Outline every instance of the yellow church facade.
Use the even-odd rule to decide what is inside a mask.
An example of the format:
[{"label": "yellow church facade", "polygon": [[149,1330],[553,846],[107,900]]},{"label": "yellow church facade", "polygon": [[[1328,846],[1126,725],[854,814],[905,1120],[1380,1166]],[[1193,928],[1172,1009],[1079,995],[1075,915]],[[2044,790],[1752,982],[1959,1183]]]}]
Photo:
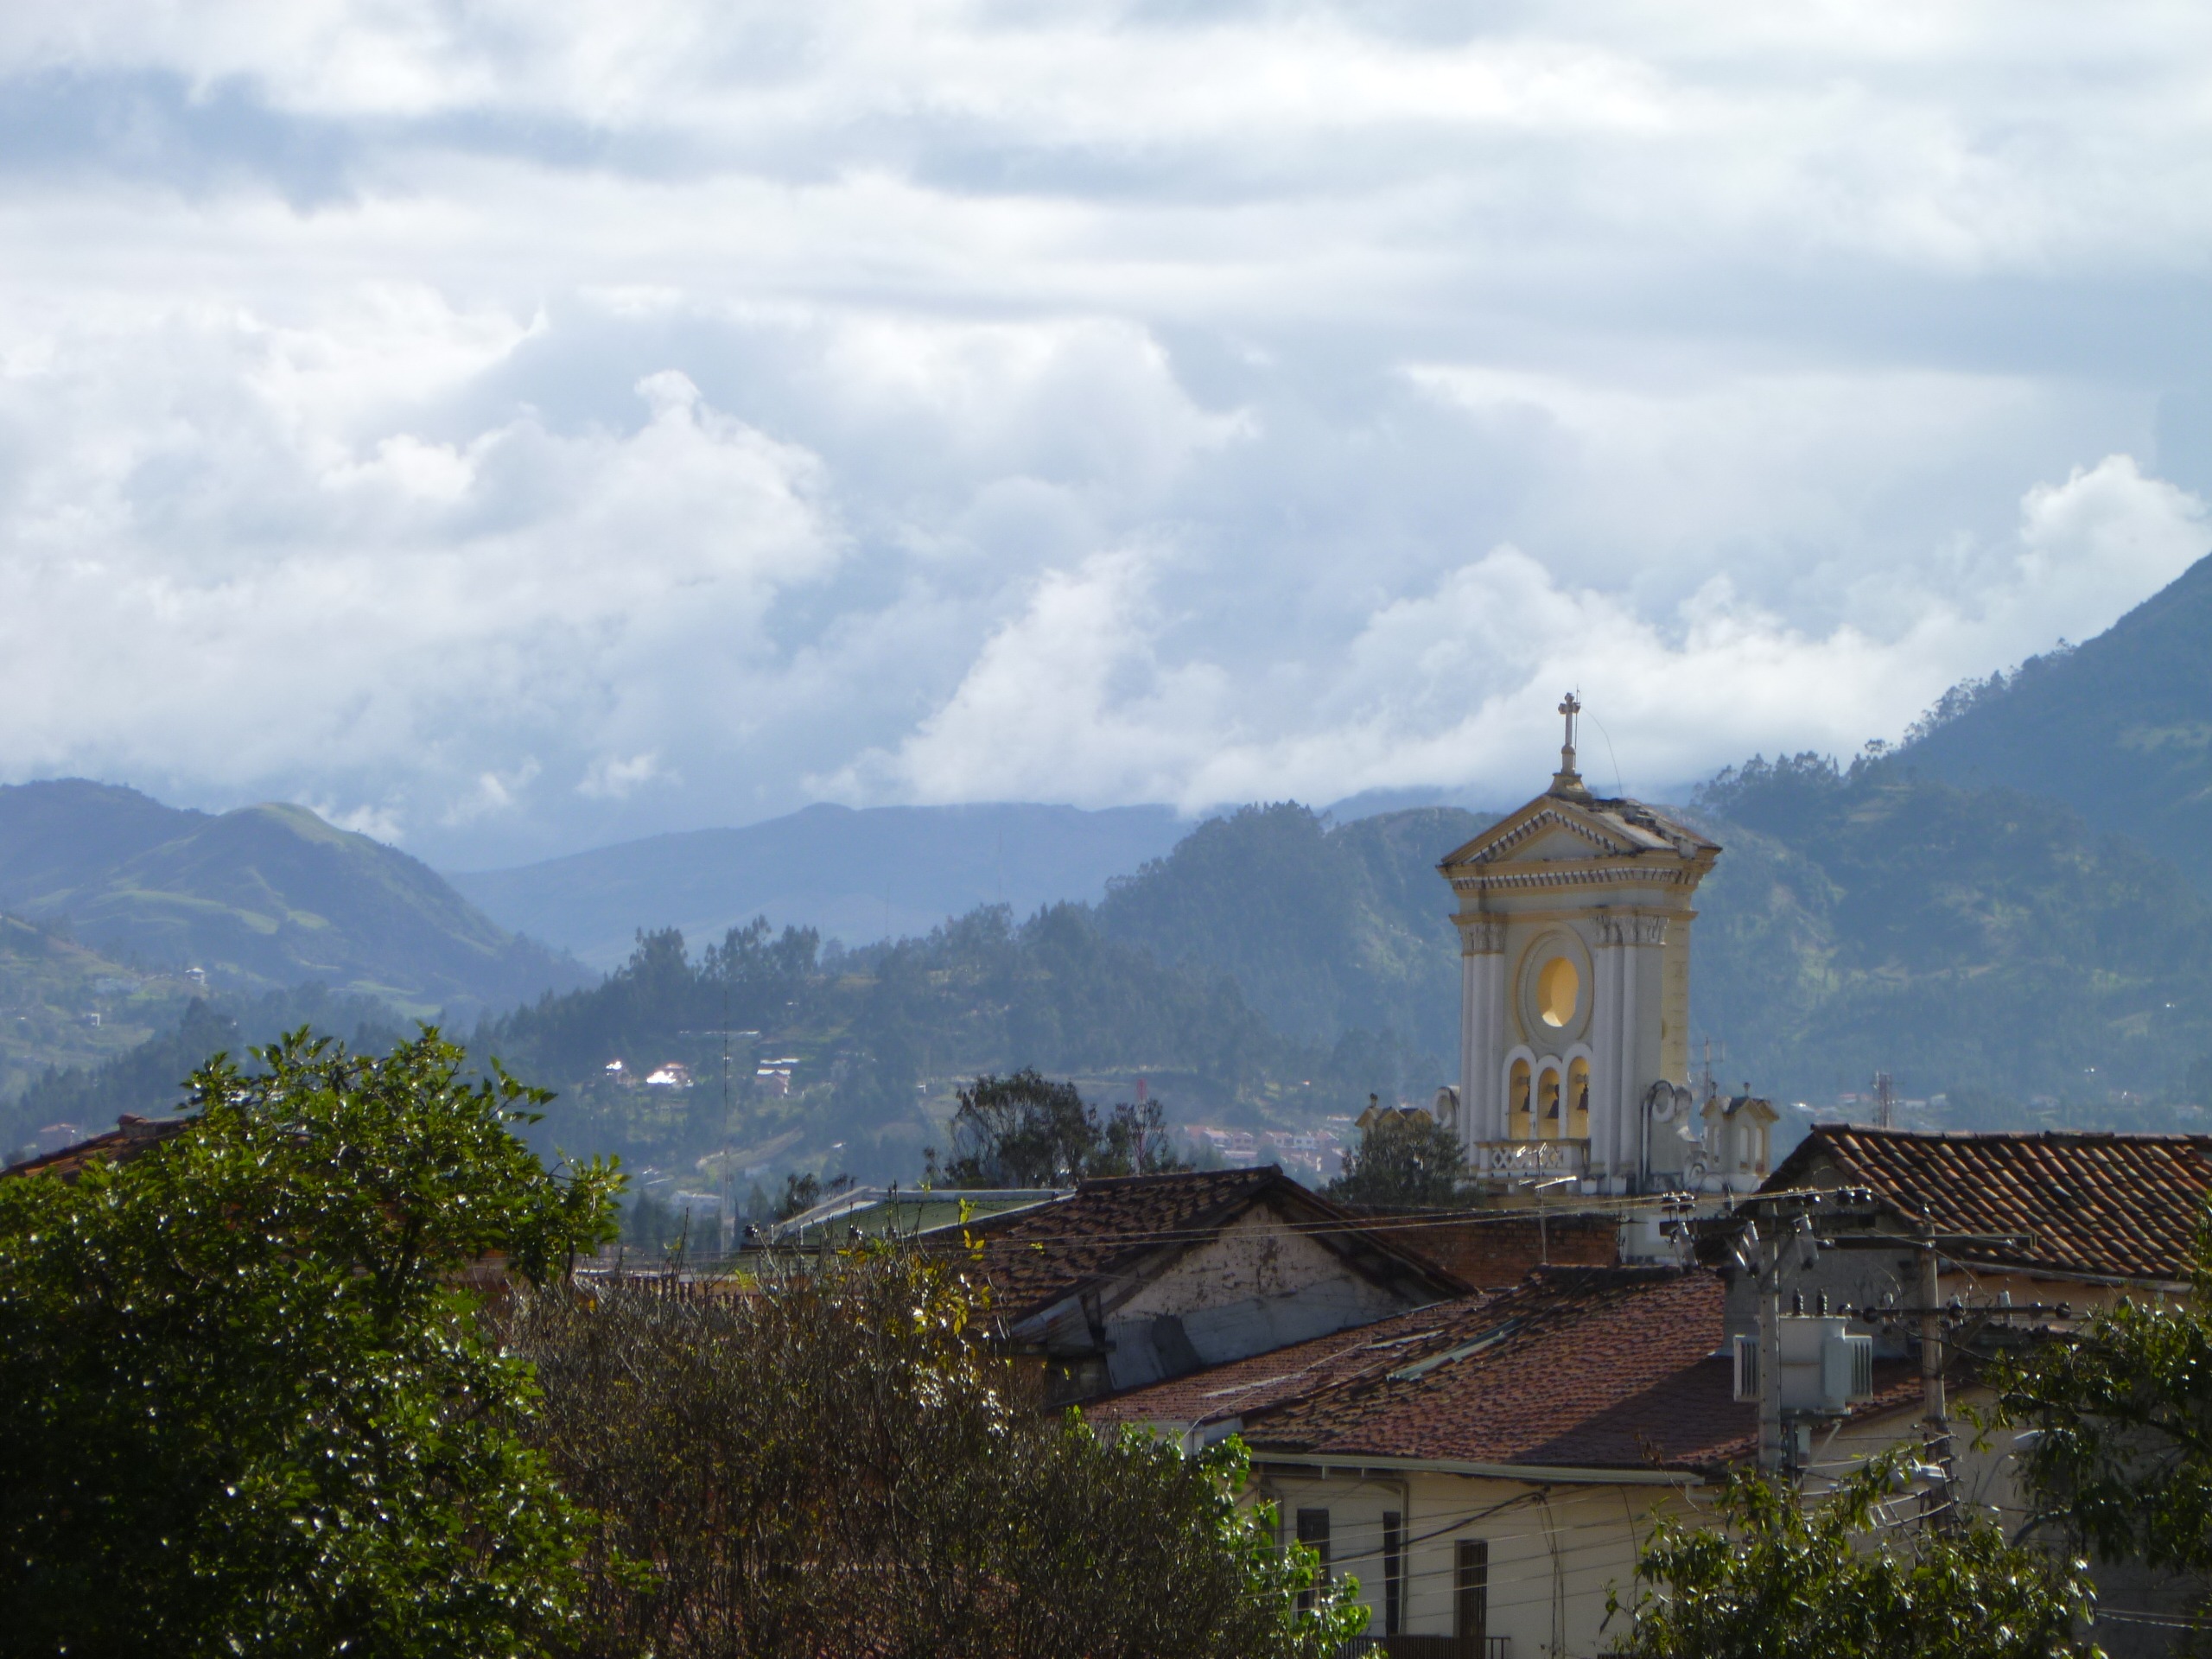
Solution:
[{"label": "yellow church facade", "polygon": [[1576,699],[1560,704],[1567,724],[1560,767],[1546,791],[1451,854],[1439,868],[1452,891],[1462,953],[1461,1075],[1455,1098],[1445,1102],[1475,1176],[1491,1187],[1564,1187],[1593,1194],[1745,1190],[1765,1175],[1771,1110],[1763,1100],[1696,1100],[1689,1085],[1689,989],[1694,893],[1723,850],[1694,830],[1633,800],[1593,797],[1575,769]]}]

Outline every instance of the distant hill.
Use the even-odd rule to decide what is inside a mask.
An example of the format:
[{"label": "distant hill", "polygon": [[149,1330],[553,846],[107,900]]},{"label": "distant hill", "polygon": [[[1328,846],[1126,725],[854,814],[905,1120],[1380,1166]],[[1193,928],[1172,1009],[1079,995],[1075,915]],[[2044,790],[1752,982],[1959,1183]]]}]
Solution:
[{"label": "distant hill", "polygon": [[118,1057],[175,1022],[191,999],[194,988],[179,976],[151,974],[104,957],[57,931],[14,916],[0,915],[0,1103],[13,1098],[49,1067],[91,1066]]},{"label": "distant hill", "polygon": [[[1827,1106],[1887,1069],[1910,1091],[2063,1100],[2077,1120],[2102,1114],[2113,1090],[2170,1100],[2184,1089],[2191,1064],[2212,1051],[2212,911],[2171,866],[2126,839],[2100,834],[2066,805],[2008,790],[1960,788],[1889,762],[1848,772],[1808,756],[1724,772],[1688,813],[1726,849],[1699,894],[1692,974],[1693,1035],[1718,1040],[1726,1080]],[[1100,931],[1188,969],[1227,975],[1255,1009],[1294,1040],[1328,1044],[1347,1031],[1394,1030],[1445,1079],[1457,1071],[1459,957],[1437,861],[1491,819],[1450,807],[1385,813],[1333,828],[1304,807],[1287,804],[1242,810],[1200,826],[1167,856],[1113,884],[1096,912]]]},{"label": "distant hill", "polygon": [[213,988],[250,994],[316,981],[336,991],[378,997],[404,1011],[475,1013],[589,981],[577,963],[499,928],[422,862],[369,838],[335,829],[303,807],[270,804],[217,815],[168,807],[131,789],[73,779],[0,787],[0,909],[67,933],[137,973],[170,974],[199,966]]},{"label": "distant hill", "polygon": [[2029,660],[2013,673],[1956,687],[1897,754],[1900,760],[1967,785],[2003,785],[2066,802],[2095,828],[2126,835],[2177,865],[2201,891],[2212,895],[2212,557],[2206,557],[2097,638],[2076,647]]},{"label": "distant hill", "polygon": [[1280,1030],[1300,1040],[1331,1044],[1350,1030],[1391,1030],[1455,1071],[1458,1046],[1459,963],[1451,894],[1435,869],[1439,860],[1497,817],[1444,805],[1383,812],[1332,827],[1306,806],[1284,803],[1249,807],[1200,825],[1165,856],[1111,882],[1096,911],[1098,926],[1109,938],[1145,948],[1166,963],[1187,964],[1232,977],[1252,1006]]},{"label": "distant hill", "polygon": [[[110,1127],[125,1112],[155,1116],[174,1111],[185,1101],[182,1081],[218,1051],[227,1051],[243,1067],[253,1067],[245,1051],[304,1024],[346,1039],[360,1050],[384,1052],[400,1037],[401,1019],[380,999],[334,995],[320,985],[312,984],[245,998],[171,1000],[167,1006],[174,1023],[149,1032],[109,1019],[89,1034],[109,1038],[108,1046],[99,1053],[59,1058],[34,1074],[19,1095],[0,1090],[0,1158],[10,1161],[32,1151],[50,1150]],[[143,999],[124,1014],[145,1019],[154,1008]],[[157,992],[163,982],[155,979],[142,990]],[[11,919],[0,928],[25,926]]]},{"label": "distant hill", "polygon": [[2007,789],[1958,787],[1896,763],[1862,764],[1845,772],[1817,756],[1732,768],[1700,793],[1701,823],[1727,849],[1700,893],[1693,975],[1693,1027],[1726,1043],[1726,1075],[1820,1103],[1864,1088],[1876,1068],[1894,1071],[1908,1092],[2053,1097],[2094,1117],[2115,1091],[2169,1100],[2185,1089],[2191,1064],[2212,1049],[2212,910],[2174,867],[2126,838],[2098,832],[2065,804]]},{"label": "distant hill", "polygon": [[1046,904],[1096,899],[1109,878],[1172,848],[1187,828],[1165,806],[1088,810],[1053,804],[986,804],[958,806],[853,809],[823,804],[752,826],[662,835],[520,868],[449,874],[452,885],[503,925],[553,943],[606,969],[627,960],[639,931],[675,926],[692,939],[713,939],[761,914],[778,925],[807,925],[849,945],[918,934],[980,906],[1004,904],[1023,916]]}]

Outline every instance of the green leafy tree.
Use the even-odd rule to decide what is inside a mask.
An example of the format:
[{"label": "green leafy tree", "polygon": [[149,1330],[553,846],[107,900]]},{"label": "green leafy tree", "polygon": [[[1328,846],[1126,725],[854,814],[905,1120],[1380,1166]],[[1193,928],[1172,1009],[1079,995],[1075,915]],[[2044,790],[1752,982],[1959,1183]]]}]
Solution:
[{"label": "green leafy tree", "polygon": [[[2109,1562],[2135,1562],[2172,1576],[2212,1574],[2212,1233],[2199,1230],[2194,1294],[2187,1302],[2145,1304],[2126,1300],[2094,1314],[2076,1335],[2001,1359],[1991,1377],[1998,1390],[1997,1415],[2008,1426],[2031,1427],[2017,1450],[2019,1471],[2035,1509],[2032,1522]],[[2212,1602],[2199,1599],[2199,1614],[2212,1613]]]},{"label": "green leafy tree", "polygon": [[474,1087],[461,1081],[462,1052],[429,1031],[377,1059],[302,1033],[255,1052],[266,1071],[248,1076],[219,1054],[190,1080],[195,1115],[180,1134],[121,1166],[95,1164],[73,1182],[47,1174],[0,1180],[0,1538],[7,1565],[0,1603],[10,1650],[80,1655],[501,1655],[539,1650],[575,1592],[583,1524],[516,1429],[535,1395],[531,1372],[480,1329],[479,1281],[550,1282],[610,1231],[615,1173],[599,1163],[556,1179],[512,1132],[545,1096],[502,1073]]},{"label": "green leafy tree", "polygon": [[786,1222],[853,1188],[855,1184],[851,1175],[840,1174],[825,1184],[818,1174],[811,1172],[796,1172],[787,1174],[784,1195],[776,1205],[772,1219]]},{"label": "green leafy tree", "polygon": [[538,1365],[545,1402],[531,1428],[569,1492],[606,1519],[588,1564],[590,1655],[733,1654],[770,1659],[866,1653],[888,1659],[1003,1659],[1075,1653],[1090,1659],[1323,1659],[1366,1624],[1352,1580],[1322,1585],[1312,1550],[1278,1543],[1273,1507],[1243,1502],[1249,1471],[1241,1443],[1186,1458],[1176,1443],[1132,1432],[1103,1438],[1076,1414],[1043,1415],[1019,1370],[982,1340],[988,1308],[959,1262],[903,1246],[873,1245],[765,1272],[724,1295],[668,1296],[648,1287],[607,1287],[588,1297],[556,1290],[520,1300],[509,1313],[511,1341]]},{"label": "green leafy tree", "polygon": [[[1891,1515],[1885,1504],[1904,1484],[1905,1452],[1869,1460],[1816,1503],[1806,1503],[1795,1490],[1744,1474],[1732,1478],[1720,1494],[1721,1528],[1692,1528],[1662,1519],[1639,1556],[1632,1622],[1611,1650],[1642,1659],[2101,1659],[2101,1651],[2078,1633],[2093,1612],[2094,1595],[2084,1563],[2010,1543],[1993,1521],[1966,1514],[1947,1527]],[[1626,1611],[1616,1597],[1611,1616]]]},{"label": "green leafy tree", "polygon": [[1007,1076],[984,1075],[960,1091],[951,1130],[962,1151],[944,1168],[945,1184],[967,1187],[1041,1187],[1103,1176],[1164,1173],[1189,1167],[1175,1153],[1158,1103],[1117,1106],[1104,1122],[1083,1099],[1074,1084],[1047,1079],[1032,1068]]},{"label": "green leafy tree", "polygon": [[1423,1113],[1403,1113],[1371,1108],[1357,1147],[1345,1156],[1344,1172],[1326,1189],[1328,1195],[1346,1203],[1373,1208],[1420,1208],[1447,1205],[1462,1200],[1466,1173],[1464,1152],[1457,1135]]}]

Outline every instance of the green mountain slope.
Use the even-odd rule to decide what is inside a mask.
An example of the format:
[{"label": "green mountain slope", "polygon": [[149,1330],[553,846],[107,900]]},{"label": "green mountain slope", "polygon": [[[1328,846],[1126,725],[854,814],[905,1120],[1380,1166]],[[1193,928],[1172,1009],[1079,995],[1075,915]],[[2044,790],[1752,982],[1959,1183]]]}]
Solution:
[{"label": "green mountain slope", "polygon": [[176,1020],[195,988],[178,976],[149,973],[109,959],[63,935],[14,916],[0,915],[0,1103],[13,1099],[48,1068],[94,1065],[129,1051]]},{"label": "green mountain slope", "polygon": [[[1019,925],[1002,906],[981,909],[918,938],[844,953],[805,929],[772,932],[759,920],[695,957],[673,931],[642,938],[629,962],[595,989],[548,998],[483,1026],[474,1050],[562,1090],[537,1135],[571,1152],[612,1151],[658,1173],[742,1175],[747,1169],[808,1167],[870,1179],[913,1180],[927,1145],[944,1150],[956,1089],[979,1073],[1033,1067],[1076,1080],[1093,1102],[1133,1099],[1139,1077],[1175,1123],[1198,1120],[1300,1128],[1396,1087],[1406,1058],[1388,1042],[1339,1043],[1333,1052],[1285,1038],[1256,1014],[1226,977],[1158,962],[1150,953],[1103,936],[1083,906],[1048,906]],[[674,1064],[688,1071],[690,1087],[639,1086],[639,1079]],[[790,1092],[759,1076],[767,1060],[785,1062]]]},{"label": "green mountain slope", "polygon": [[[245,1051],[304,1024],[346,1038],[359,1049],[385,1052],[400,1036],[398,1017],[378,999],[337,995],[312,984],[245,999],[227,998],[214,1003],[194,995],[179,1005],[173,995],[161,1009],[173,1023],[133,1033],[124,1019],[154,1015],[153,1004],[143,1002],[96,1028],[111,1038],[108,1046],[94,1053],[54,1056],[11,1101],[0,1096],[0,1157],[9,1160],[57,1147],[104,1130],[125,1112],[156,1116],[175,1111],[184,1101],[183,1079],[217,1051],[225,1051],[250,1070]],[[162,982],[149,980],[143,990],[156,991]]]},{"label": "green mountain slope", "polygon": [[1333,1043],[1349,1031],[1391,1031],[1450,1063],[1458,1048],[1458,957],[1448,891],[1436,871],[1437,861],[1492,818],[1448,806],[1382,814],[1332,828],[1304,806],[1285,803],[1249,808],[1200,825],[1165,856],[1112,883],[1096,913],[1102,932],[1173,962],[1232,977],[1251,1005],[1279,1029],[1306,1042]]},{"label": "green mountain slope", "polygon": [[691,938],[709,938],[765,913],[775,925],[803,925],[851,945],[925,932],[945,918],[996,903],[1025,915],[1046,904],[1096,899],[1109,878],[1173,847],[1184,830],[1170,809],[1154,806],[1085,810],[1066,806],[1013,803],[855,810],[825,803],[746,828],[702,830],[628,842],[523,868],[449,874],[451,884],[505,926],[547,940],[605,969],[626,961],[639,931],[675,927]]},{"label": "green mountain slope", "polygon": [[1693,973],[1693,1027],[1726,1044],[1728,1073],[1815,1103],[1862,1089],[1877,1068],[1897,1073],[1908,1092],[2051,1096],[2078,1107],[2101,1107],[2116,1090],[2159,1099],[2183,1091],[2190,1065],[2212,1046],[2212,911],[2173,867],[2125,838],[2099,833],[2063,804],[2005,789],[1963,789],[1894,764],[1860,765],[1847,773],[1814,756],[1732,770],[1700,794],[1706,827],[1727,849],[1700,893]]},{"label": "green mountain slope", "polygon": [[1961,686],[1949,695],[1900,753],[1904,760],[1963,785],[2007,786],[2066,802],[2096,828],[2128,836],[2177,866],[2202,891],[2212,894],[2212,557],[2205,558],[2100,636],[2074,649],[2030,660],[2013,674]]},{"label": "green mountain slope", "polygon": [[[1840,772],[1827,761],[1802,757],[1724,773],[1691,814],[1726,849],[1700,893],[1692,973],[1694,1036],[1715,1039],[1727,1076],[1788,1098],[1827,1104],[1886,1069],[1913,1095],[1982,1091],[2024,1101],[2040,1095],[2101,1111],[2115,1090],[2158,1099],[2182,1094],[2190,1065],[2212,1049],[2212,911],[2171,866],[2126,839],[2099,834],[2065,805],[2007,790],[1960,788],[1890,762]],[[1445,1078],[1456,1065],[1459,961],[1437,861],[1487,819],[1450,808],[1389,813],[1332,830],[1301,806],[1255,807],[1201,826],[1167,857],[1115,884],[1096,913],[1103,931],[1196,970],[1226,975],[1279,1031],[1321,1045],[1358,1027],[1396,1032]]]},{"label": "green mountain slope", "polygon": [[70,779],[0,788],[0,900],[32,921],[66,922],[73,935],[113,957],[156,971],[200,967],[213,987],[251,993],[316,980],[340,991],[381,997],[406,1012],[477,1011],[589,980],[580,966],[499,928],[422,862],[366,837],[337,830],[301,806],[263,804],[217,816],[167,808],[135,791]]}]

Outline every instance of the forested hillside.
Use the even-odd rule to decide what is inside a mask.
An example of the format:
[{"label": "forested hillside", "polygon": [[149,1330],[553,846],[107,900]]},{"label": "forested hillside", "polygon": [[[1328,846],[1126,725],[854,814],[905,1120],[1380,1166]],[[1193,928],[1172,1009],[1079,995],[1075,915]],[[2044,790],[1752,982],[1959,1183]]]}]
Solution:
[{"label": "forested hillside", "polygon": [[168,1006],[158,1029],[140,1028],[102,1053],[69,1064],[50,1064],[28,1078],[21,1092],[0,1100],[0,1160],[33,1146],[49,1147],[111,1127],[123,1112],[157,1116],[175,1110],[183,1102],[182,1081],[213,1053],[225,1051],[248,1066],[245,1052],[304,1025],[345,1039],[364,1052],[383,1052],[411,1028],[379,999],[335,995],[318,984],[251,996],[187,997]]},{"label": "forested hillside", "polygon": [[676,927],[693,939],[712,939],[763,914],[774,925],[807,926],[852,945],[922,934],[945,918],[988,904],[1005,904],[1020,916],[1052,903],[1096,899],[1109,879],[1173,847],[1185,828],[1168,807],[1146,806],[1095,810],[1027,803],[850,808],[819,803],[784,817],[739,828],[701,830],[627,842],[516,868],[454,874],[447,879],[504,926],[569,950],[602,971],[626,961],[637,931]]},{"label": "forested hillside", "polygon": [[[911,1179],[943,1135],[956,1087],[980,1072],[1030,1066],[1077,1080],[1098,1104],[1132,1098],[1140,1077],[1172,1117],[1294,1128],[1357,1109],[1370,1092],[1421,1101],[1456,1074],[1458,953],[1436,862],[1488,820],[1459,809],[1421,808],[1333,825],[1296,804],[1275,804],[1205,823],[1169,854],[1115,881],[1099,906],[1052,905],[1023,919],[986,906],[912,938],[848,951],[809,928],[752,923],[694,952],[674,929],[640,934],[627,962],[597,987],[542,999],[473,1030],[474,1050],[561,1092],[537,1138],[575,1153],[612,1151],[664,1175],[738,1185],[796,1169]],[[1910,1096],[1949,1096],[1949,1122],[2179,1126],[2212,1077],[2212,911],[2167,864],[2124,839],[2098,834],[2064,805],[2011,791],[1960,788],[1893,759],[1853,766],[1805,755],[1724,772],[1688,811],[1726,850],[1700,894],[1694,941],[1693,1035],[1722,1046],[1724,1077],[1823,1110],[1885,1069]],[[202,1012],[120,1067],[50,1079],[32,1095],[33,1115],[156,1109],[219,1013]]]},{"label": "forested hillside", "polygon": [[1234,978],[1252,1006],[1281,1030],[1308,1041],[1333,1041],[1346,1030],[1396,1031],[1414,1046],[1447,1058],[1456,1056],[1459,969],[1452,895],[1436,871],[1439,861],[1496,817],[1441,806],[1388,813],[1332,828],[1304,805],[1285,803],[1250,807],[1199,825],[1168,855],[1110,884],[1096,917],[1107,936],[1144,947],[1165,962],[1188,963]]},{"label": "forested hillside", "polygon": [[[980,909],[917,938],[852,952],[823,945],[812,930],[747,925],[695,955],[673,930],[641,937],[630,961],[594,990],[548,998],[479,1028],[473,1050],[563,1091],[536,1135],[573,1152],[610,1151],[657,1171],[691,1172],[704,1159],[714,1179],[799,1166],[868,1179],[915,1179],[927,1145],[950,1150],[943,1135],[957,1088],[981,1072],[1031,1066],[1080,1082],[1087,1097],[1103,1103],[1132,1098],[1139,1077],[1175,1122],[1192,1117],[1295,1127],[1363,1104],[1367,1093],[1433,1090],[1442,1062],[1409,1054],[1402,1042],[1354,1029],[1328,1046],[1286,1038],[1255,1013],[1228,977],[1191,966],[1163,966],[1150,953],[1104,936],[1082,906],[1052,906],[1020,924],[1002,907]],[[672,1064],[684,1068],[688,1087],[645,1081]],[[779,1078],[755,1076],[762,1069],[790,1071],[788,1096]]]},{"label": "forested hillside", "polygon": [[[500,929],[419,861],[365,836],[337,829],[302,806],[267,804],[218,815],[168,807],[132,790],[73,779],[0,787],[0,910],[68,933],[143,977],[200,967],[211,988],[245,996],[315,981],[427,1014],[442,1007],[474,1012],[590,981],[578,963]],[[0,982],[0,997],[26,994]]]},{"label": "forested hillside", "polygon": [[1728,1043],[1730,1076],[1743,1075],[1817,1101],[1863,1087],[1876,1067],[1897,1072],[1910,1093],[2055,1098],[2076,1123],[2102,1118],[2115,1090],[2167,1102],[2194,1092],[2190,1067],[2212,1047],[2212,911],[2172,867],[2131,842],[2094,831],[2065,805],[2005,789],[1961,789],[1897,760],[1862,762],[1847,772],[1816,756],[1732,769],[1701,792],[1699,803],[1727,850],[1700,897],[1693,1014],[1700,1029]]},{"label": "forested hillside", "polygon": [[30,1081],[51,1067],[95,1065],[121,1054],[175,1022],[196,989],[189,981],[111,959],[76,942],[63,926],[35,924],[16,916],[0,914],[0,1103],[16,1098]]},{"label": "forested hillside", "polygon": [[2208,556],[2094,640],[2027,661],[2013,672],[1959,686],[1932,712],[1902,752],[1903,760],[1966,786],[2004,785],[2066,803],[2100,830],[2124,834],[2178,867],[2202,893],[2212,893],[2212,558]]}]

